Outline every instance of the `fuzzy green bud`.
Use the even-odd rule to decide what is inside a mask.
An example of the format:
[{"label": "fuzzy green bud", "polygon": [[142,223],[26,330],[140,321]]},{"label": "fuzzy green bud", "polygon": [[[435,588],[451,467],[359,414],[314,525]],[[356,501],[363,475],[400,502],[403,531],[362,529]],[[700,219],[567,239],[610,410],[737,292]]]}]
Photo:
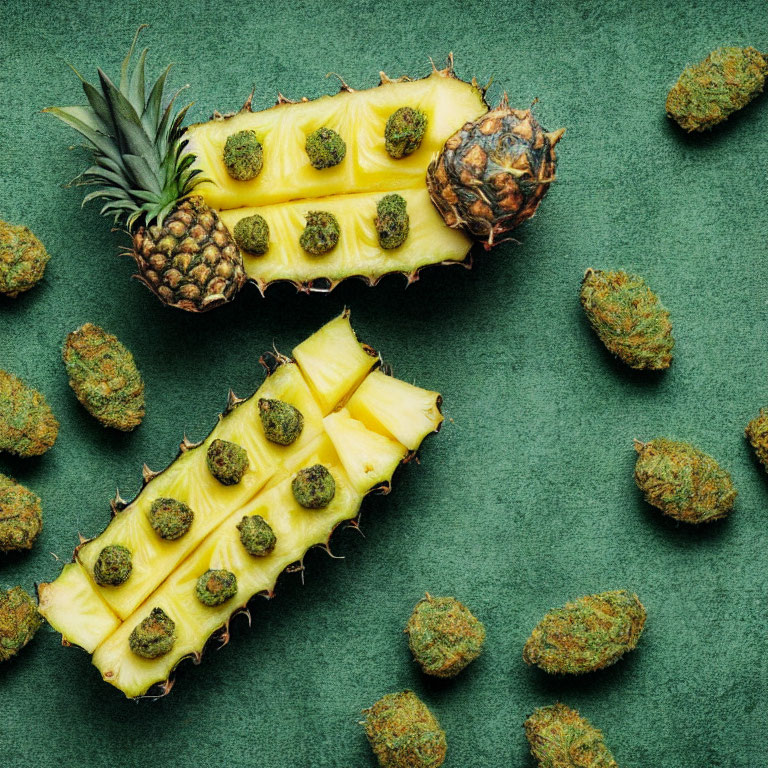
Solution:
[{"label": "fuzzy green bud", "polygon": [[385,695],[369,709],[364,711],[366,718],[363,723],[369,743],[382,768],[439,768],[445,761],[447,747],[445,734],[436,718],[423,702],[411,691]]},{"label": "fuzzy green bud", "polygon": [[254,131],[250,130],[243,130],[230,135],[226,140],[223,155],[223,161],[230,176],[237,180],[246,181],[256,178],[263,168],[263,148]]},{"label": "fuzzy green bud", "polygon": [[582,283],[580,300],[591,326],[607,349],[630,367],[637,370],[662,370],[670,367],[674,342],[668,311],[661,305],[658,298],[647,286],[641,277],[621,271],[605,271],[588,269]]},{"label": "fuzzy green bud", "polygon": [[321,255],[330,251],[338,244],[340,233],[340,227],[338,221],[334,215],[326,211],[311,211],[306,214],[307,224],[300,237],[300,245],[307,252],[313,255]]},{"label": "fuzzy green bud", "polygon": [[237,592],[238,588],[235,574],[227,570],[208,570],[199,577],[195,590],[196,598],[204,605],[214,607],[222,604],[232,598]]},{"label": "fuzzy green bud", "polygon": [[239,248],[252,254],[262,255],[268,250],[269,244],[269,227],[267,222],[264,217],[258,214],[253,215],[242,218],[236,224],[233,230],[233,236]]},{"label": "fuzzy green bud", "polygon": [[130,576],[132,569],[132,556],[130,550],[124,546],[118,544],[105,546],[101,551],[94,565],[93,571],[94,579],[99,586],[118,586],[126,582]]},{"label": "fuzzy green bud", "polygon": [[33,637],[42,624],[42,619],[39,613],[34,599],[21,587],[17,586],[6,591],[0,591],[0,662],[7,661],[18,653]]},{"label": "fuzzy green bud", "polygon": [[635,442],[635,448],[638,454],[635,470],[635,482],[643,492],[646,501],[659,509],[665,514],[679,521],[694,524],[708,522],[726,517],[733,509],[737,494],[728,472],[720,467],[715,459],[688,443],[659,438],[647,443]]},{"label": "fuzzy green bud", "polygon": [[152,609],[149,615],[134,628],[129,637],[129,647],[133,653],[143,658],[152,659],[165,655],[173,648],[176,640],[176,633],[175,622],[160,608],[156,607]]},{"label": "fuzzy green bud", "polygon": [[244,516],[236,526],[240,533],[240,539],[243,546],[250,555],[260,557],[269,555],[275,548],[277,539],[272,529],[262,516],[256,515]]},{"label": "fuzzy green bud", "polygon": [[159,497],[152,502],[148,516],[152,528],[159,537],[166,540],[175,540],[187,533],[194,519],[194,513],[190,507],[184,503],[173,498]]},{"label": "fuzzy green bud", "polygon": [[576,711],[560,703],[537,709],[524,723],[525,731],[532,753],[540,768],[618,768],[618,765],[604,742],[602,733]]},{"label": "fuzzy green bud", "polygon": [[399,159],[412,153],[421,145],[427,126],[427,118],[426,113],[408,106],[400,108],[390,115],[387,121],[384,134],[386,151],[393,159]]},{"label": "fuzzy green bud", "polygon": [[409,234],[409,218],[405,199],[397,194],[388,194],[377,203],[377,215],[375,219],[375,225],[377,232],[380,246],[384,249],[394,249],[403,244]]},{"label": "fuzzy green bud", "polygon": [[42,279],[49,255],[41,242],[27,227],[12,225],[0,220],[0,293],[12,298],[32,288]]},{"label": "fuzzy green bud", "polygon": [[637,596],[623,590],[606,592],[582,597],[548,613],[535,628],[526,643],[523,652],[523,659],[527,664],[536,665],[546,672],[552,674],[583,674],[607,667],[636,647],[646,621],[646,613]]},{"label": "fuzzy green bud", "polygon": [[25,384],[20,378],[0,369],[0,450],[22,457],[38,456],[44,453],[54,444],[58,434],[59,425],[43,395]]},{"label": "fuzzy green bud", "polygon": [[219,439],[215,439],[210,445],[207,452],[207,466],[212,475],[224,485],[233,485],[239,483],[249,466],[247,451],[239,445],[235,443]]},{"label": "fuzzy green bud", "polygon": [[292,483],[292,491],[295,499],[304,508],[312,509],[325,508],[335,496],[335,481],[329,470],[320,463],[301,470],[294,476]]},{"label": "fuzzy green bud", "polygon": [[452,597],[431,597],[428,593],[415,607],[405,629],[413,656],[424,673],[441,678],[450,678],[457,675],[481,654],[485,638],[485,626],[459,601]]},{"label": "fuzzy green bud", "polygon": [[42,529],[42,511],[40,498],[23,486],[18,484],[11,478],[0,474],[0,551],[5,552],[20,550],[30,550]]},{"label": "fuzzy green bud", "polygon": [[768,58],[753,48],[721,47],[712,52],[702,61],[685,69],[669,93],[666,100],[666,111],[668,116],[673,119],[687,132],[700,132],[705,131],[724,121],[734,112],[744,107],[762,91],[768,72]]},{"label": "fuzzy green bud", "polygon": [[346,144],[338,133],[328,127],[322,127],[307,136],[305,147],[311,165],[318,170],[336,166],[343,160],[346,154]]},{"label": "fuzzy green bud", "polygon": [[292,405],[281,400],[261,398],[258,403],[260,416],[265,436],[271,442],[282,445],[289,445],[296,441],[302,432],[304,421],[302,413]]},{"label": "fuzzy green bud", "polygon": [[748,424],[745,431],[746,436],[754,450],[759,461],[763,464],[764,468],[768,471],[768,407],[760,410],[759,415]]},{"label": "fuzzy green bud", "polygon": [[77,398],[87,411],[103,425],[123,431],[131,431],[140,424],[145,414],[144,383],[130,351],[113,335],[91,323],[87,323],[67,336],[63,351],[63,358],[71,386]]}]

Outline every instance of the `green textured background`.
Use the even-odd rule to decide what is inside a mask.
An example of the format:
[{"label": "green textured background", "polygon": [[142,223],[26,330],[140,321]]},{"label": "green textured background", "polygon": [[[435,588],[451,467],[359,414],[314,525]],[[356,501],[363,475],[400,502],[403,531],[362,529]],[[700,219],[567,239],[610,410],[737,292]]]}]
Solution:
[{"label": "green textured background", "polygon": [[[249,395],[261,380],[258,356],[274,344],[286,351],[347,305],[360,336],[380,350],[399,376],[443,392],[446,427],[424,445],[421,462],[401,468],[390,497],[372,497],[363,508],[364,539],[350,530],[335,537],[336,562],[317,552],[308,556],[305,586],[296,575],[283,577],[275,601],[255,600],[253,630],[238,618],[229,647],[208,652],[200,668],[183,663],[171,696],[135,705],[102,681],[84,652],[64,648],[48,627],[16,661],[0,668],[0,762],[4,766],[267,766],[271,768],[372,766],[358,712],[387,692],[411,686],[431,705],[447,731],[452,768],[531,766],[521,724],[533,708],[562,698],[603,729],[621,767],[754,768],[766,764],[766,517],[768,482],[743,439],[743,426],[768,399],[767,105],[764,97],[710,136],[686,138],[663,115],[664,96],[682,68],[720,44],[768,46],[768,7],[764,1],[652,0],[385,3],[85,2],[5,2],[0,12],[0,217],[32,226],[53,254],[43,285],[16,301],[0,301],[0,363],[46,393],[61,423],[59,442],[42,459],[0,463],[44,498],[45,530],[33,554],[0,558],[0,584],[52,580],[82,534],[93,535],[104,526],[115,486],[129,497],[139,488],[141,462],[160,469],[172,459],[183,432],[198,439],[209,430],[229,388]],[[127,240],[63,184],[83,168],[86,158],[68,129],[38,112],[42,106],[83,102],[67,60],[88,76],[100,65],[114,73],[138,22],[152,23],[143,40],[152,47],[151,70],[175,60],[173,84],[191,83],[194,120],[239,107],[254,82],[258,108],[271,104],[278,89],[292,97],[332,92],[337,71],[354,87],[375,86],[379,73],[422,75],[453,50],[459,75],[494,81],[493,98],[506,89],[517,106],[539,98],[538,116],[550,130],[565,125],[558,180],[537,217],[518,231],[521,244],[477,253],[475,269],[434,268],[406,292],[396,275],[373,290],[351,281],[327,297],[275,286],[265,301],[249,286],[234,305],[200,318],[166,310],[130,276],[133,263],[115,254]],[[634,589],[650,614],[639,649],[612,669],[574,681],[549,678],[521,662],[521,645],[544,611],[578,595],[613,588]],[[633,375],[611,359],[588,330],[577,300],[579,280],[588,265],[642,272],[672,312],[678,346],[672,370],[660,377]],[[644,504],[632,481],[633,440],[662,434],[692,440],[728,467],[741,493],[733,519],[700,530],[669,523]],[[148,416],[131,436],[106,432],[79,407],[69,389],[59,355],[65,334],[86,320],[105,325],[133,350],[147,382]],[[425,590],[463,598],[488,626],[487,654],[453,684],[425,681],[411,662],[401,630],[412,606]]]}]

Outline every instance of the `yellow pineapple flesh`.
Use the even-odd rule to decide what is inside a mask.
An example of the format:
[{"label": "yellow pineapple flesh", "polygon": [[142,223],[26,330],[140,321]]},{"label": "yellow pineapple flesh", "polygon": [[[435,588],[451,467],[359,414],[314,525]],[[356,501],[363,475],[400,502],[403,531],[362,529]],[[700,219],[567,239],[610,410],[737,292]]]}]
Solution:
[{"label": "yellow pineapple flesh", "polygon": [[[390,379],[379,370],[370,370],[379,363],[374,351],[358,342],[344,313],[294,349],[295,363],[283,357],[253,397],[232,406],[200,447],[187,447],[167,470],[149,479],[136,499],[119,512],[101,535],[78,548],[75,562],[66,566],[57,580],[39,586],[41,612],[69,644],[77,644],[90,652],[103,678],[133,698],[166,681],[160,692],[170,690],[169,675],[182,658],[199,656],[211,635],[230,620],[258,592],[271,596],[278,575],[292,564],[301,563],[309,547],[326,544],[338,523],[356,518],[364,495],[375,488],[387,487],[397,466],[430,433],[440,426],[439,395],[402,382],[396,400],[388,393],[377,407],[377,392],[388,392],[386,385],[364,386],[370,377]],[[292,445],[282,446],[266,441],[257,408],[260,397],[284,400],[299,409],[305,418],[302,434]],[[176,640],[170,651],[152,660],[134,654],[127,641],[134,629],[154,608],[161,608],[176,624]],[[250,467],[240,484],[225,487],[212,478],[205,464],[206,446],[217,437],[237,442],[247,449]],[[147,510],[153,499],[164,495],[186,501],[196,514],[189,532],[176,541],[160,540],[147,521]],[[331,472],[337,491],[324,509],[305,509],[296,502],[291,486],[297,470],[320,464]],[[102,547],[116,542],[128,547],[133,552],[133,572],[121,586],[97,586],[93,580],[93,565]],[[194,593],[198,577],[209,569],[226,569],[237,575],[237,595],[216,607],[201,604]],[[267,556],[253,557],[242,546],[237,525],[246,515],[261,515],[277,536],[276,548]],[[396,418],[386,419],[387,408],[399,411],[412,426],[407,445],[394,438]],[[359,391],[363,392],[353,413],[351,407]]]},{"label": "yellow pineapple flesh", "polygon": [[[451,65],[420,80],[390,80],[384,76],[379,87],[354,92],[345,86],[337,95],[293,103],[281,99],[274,108],[253,112],[248,101],[240,112],[187,128],[188,150],[196,156],[195,166],[206,180],[194,189],[210,207],[216,208],[230,231],[241,218],[258,214],[265,218],[270,230],[269,248],[262,256],[243,252],[247,276],[263,290],[274,280],[290,280],[302,289],[329,288],[348,276],[362,276],[372,285],[384,274],[398,271],[414,279],[419,269],[427,264],[464,261],[473,242],[462,233],[449,229],[430,202],[425,179],[429,163],[458,128],[488,111],[481,87],[455,78]],[[428,122],[420,146],[410,154],[394,160],[385,149],[384,133],[388,118],[404,105],[424,112]],[[377,201],[393,192],[406,199],[411,231],[403,244],[389,251],[380,247],[374,223]],[[256,177],[243,182],[230,176],[223,159],[227,138],[241,131],[253,131],[263,147],[263,167]],[[304,215],[309,210],[331,211],[337,217],[342,231],[338,247],[320,256],[307,254],[298,243],[305,224]],[[334,167],[314,168],[305,149],[307,136],[322,126],[336,131],[346,142],[346,157]]]}]

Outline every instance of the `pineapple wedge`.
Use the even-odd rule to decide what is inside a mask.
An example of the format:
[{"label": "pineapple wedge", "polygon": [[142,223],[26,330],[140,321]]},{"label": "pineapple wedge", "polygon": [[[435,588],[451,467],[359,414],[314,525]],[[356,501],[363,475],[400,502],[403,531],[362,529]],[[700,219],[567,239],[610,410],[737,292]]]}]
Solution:
[{"label": "pineapple wedge", "polygon": [[[291,281],[301,290],[329,290],[346,277],[359,276],[372,285],[387,273],[401,272],[414,281],[420,269],[429,264],[463,262],[473,242],[466,234],[448,227],[430,201],[425,179],[429,163],[458,128],[488,112],[483,90],[474,82],[464,82],[453,75],[452,60],[447,67],[419,80],[391,80],[383,75],[378,87],[355,92],[344,85],[337,95],[291,103],[281,97],[275,107],[253,113],[249,100],[240,112],[188,127],[186,132],[187,150],[196,156],[194,166],[205,180],[194,189],[217,212],[231,233],[239,220],[258,213],[266,220],[270,232],[268,249],[262,256],[242,251],[247,275],[263,293],[272,281]],[[424,112],[428,122],[420,146],[410,154],[394,160],[385,149],[384,133],[388,118],[403,105]],[[254,179],[243,181],[232,178],[222,158],[227,138],[241,131],[253,131],[263,147],[263,167]],[[401,246],[387,251],[380,246],[374,222],[378,200],[392,192],[405,198],[411,227],[407,238]],[[341,232],[339,244],[330,252],[314,257],[299,246],[307,211],[329,211],[337,217]],[[336,165],[318,170],[311,164],[305,148],[307,136],[320,127],[331,128],[346,141],[346,157]]]},{"label": "pineapple wedge", "polygon": [[[89,651],[104,678],[130,697],[141,696],[159,683],[161,693],[170,689],[169,675],[183,657],[199,657],[210,636],[227,622],[258,592],[271,596],[279,573],[302,560],[309,547],[326,544],[338,523],[356,518],[363,496],[374,488],[388,488],[396,468],[442,420],[439,395],[407,384],[391,390],[381,370],[370,371],[380,362],[374,351],[357,341],[345,312],[294,349],[294,362],[278,355],[277,366],[254,396],[244,401],[234,400],[209,437],[197,447],[185,442],[181,455],[162,474],[150,475],[136,500],[120,509],[102,534],[78,548],[75,559],[53,583],[40,585],[40,611],[62,635],[66,644],[77,644]],[[257,409],[260,397],[286,400],[302,412],[305,426],[299,439],[287,447],[266,441]],[[154,608],[161,608],[176,624],[176,639],[172,650],[154,659],[139,658],[129,648],[128,637]],[[205,449],[215,437],[236,441],[247,450],[251,468],[239,485],[225,487],[212,479],[205,465]],[[176,541],[159,540],[147,520],[148,504],[162,494],[186,501],[196,514],[190,531]],[[291,486],[298,469],[321,464],[333,475],[336,491],[331,503],[320,509],[305,509],[297,504]],[[93,565],[103,545],[121,542],[133,552],[133,569],[127,581],[118,587],[99,587],[93,579]],[[237,577],[237,594],[217,608],[204,605],[194,596],[197,579],[208,569],[230,569]],[[237,525],[245,515],[261,515],[277,536],[276,548],[264,557],[249,556],[240,540]],[[387,408],[402,410],[410,424],[407,445],[394,436],[397,420],[386,417]],[[355,413],[345,407],[360,391]],[[364,385],[372,375],[380,382],[372,388]]]}]

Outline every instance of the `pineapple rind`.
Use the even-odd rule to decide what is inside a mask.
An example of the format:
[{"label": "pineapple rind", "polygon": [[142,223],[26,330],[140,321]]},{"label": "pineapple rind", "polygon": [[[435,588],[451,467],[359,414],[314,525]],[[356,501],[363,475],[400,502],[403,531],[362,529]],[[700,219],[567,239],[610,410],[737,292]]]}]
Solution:
[{"label": "pineapple rind", "polygon": [[[77,558],[90,575],[102,547],[111,544],[121,544],[131,549],[133,569],[129,580],[119,587],[93,585],[102,597],[122,619],[126,618],[221,521],[227,514],[255,496],[280,466],[291,465],[290,456],[300,451],[322,431],[321,414],[297,366],[290,362],[278,367],[265,381],[254,396],[236,406],[223,417],[199,447],[188,449],[166,470],[148,483],[129,506],[117,513],[104,532],[78,549]],[[305,420],[301,437],[291,446],[278,446],[265,440],[258,411],[259,397],[283,398],[303,412]],[[211,442],[217,438],[234,441],[248,451],[250,467],[239,484],[225,487],[211,475],[206,466],[206,452]],[[166,541],[156,535],[146,517],[153,500],[165,495],[187,503],[194,511],[195,517],[189,532],[176,541]]]},{"label": "pineapple rind", "polygon": [[[105,679],[131,697],[143,695],[156,683],[166,680],[183,657],[200,655],[211,635],[228,622],[233,612],[242,607],[257,593],[271,593],[279,576],[289,565],[301,561],[309,547],[325,544],[338,524],[357,515],[363,496],[353,488],[336,458],[329,464],[332,449],[327,445],[306,458],[309,463],[323,462],[328,466],[336,482],[336,495],[328,507],[320,510],[305,510],[294,501],[290,477],[231,515],[170,577],[129,619],[97,649],[92,660]],[[154,607],[161,607],[176,623],[177,639],[171,652],[154,660],[143,659],[127,651],[128,637],[133,629]],[[215,607],[204,606],[195,598],[195,583],[207,569],[229,569],[238,576],[238,591],[236,596],[223,605]],[[259,558],[250,556],[242,546],[236,526],[243,516],[257,514],[265,518],[277,535],[277,546],[271,555]]]},{"label": "pineapple rind", "polygon": [[[326,281],[333,284],[348,277],[357,276],[373,284],[387,273],[400,272],[410,275],[427,265],[443,262],[465,262],[473,241],[459,230],[447,227],[439,213],[432,204],[426,186],[415,188],[398,188],[387,190],[405,198],[411,224],[408,236],[400,247],[386,250],[380,247],[375,223],[377,205],[383,194],[379,192],[369,192],[289,202],[261,207],[240,208],[221,212],[221,219],[231,231],[242,218],[258,214],[266,220],[270,229],[270,246],[264,255],[242,254],[247,274],[262,290],[272,282],[287,279],[303,287],[310,287],[313,282]],[[307,253],[298,244],[306,223],[306,213],[315,210],[329,211],[338,219],[341,233],[338,245],[328,253],[318,256]]]},{"label": "pineapple rind", "polygon": [[79,563],[68,563],[55,581],[38,585],[39,611],[53,628],[60,632],[64,642],[84,648],[87,652],[92,653],[98,645],[119,627],[120,620],[98,594],[91,579]]},{"label": "pineapple rind", "polygon": [[[255,112],[244,109],[234,115],[191,126],[187,130],[188,150],[197,156],[195,165],[210,182],[200,184],[195,191],[203,196],[208,205],[221,210],[361,192],[382,192],[405,187],[424,188],[427,165],[449,137],[465,123],[488,111],[480,88],[452,76],[451,70],[443,70],[419,80],[387,82],[375,88],[351,92],[346,90],[310,101],[279,105],[271,109]],[[388,117],[401,106],[414,106],[427,114],[428,126],[420,147],[409,156],[394,161],[384,148],[384,129]],[[251,181],[237,181],[228,174],[222,158],[224,145],[228,136],[240,130],[254,130],[264,147],[264,165],[260,174]],[[338,166],[321,170],[312,167],[305,151],[306,136],[323,125],[334,130],[347,142],[347,156]]]},{"label": "pineapple rind", "polygon": [[351,415],[365,424],[368,428],[390,436],[404,445],[410,450],[416,450],[428,433],[436,432],[443,420],[440,408],[441,397],[439,393],[421,388],[386,374],[380,370],[375,370],[365,379],[347,402],[347,407]]}]

